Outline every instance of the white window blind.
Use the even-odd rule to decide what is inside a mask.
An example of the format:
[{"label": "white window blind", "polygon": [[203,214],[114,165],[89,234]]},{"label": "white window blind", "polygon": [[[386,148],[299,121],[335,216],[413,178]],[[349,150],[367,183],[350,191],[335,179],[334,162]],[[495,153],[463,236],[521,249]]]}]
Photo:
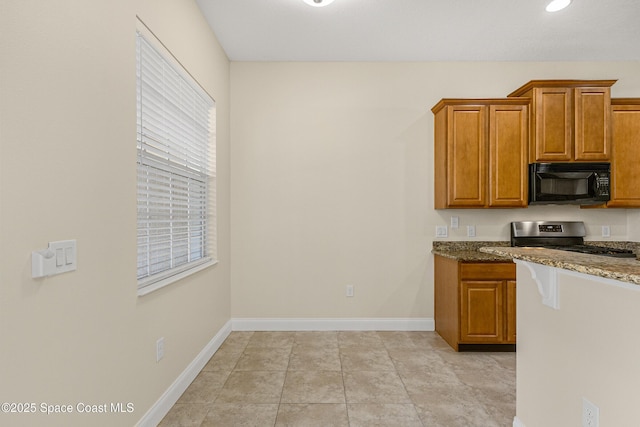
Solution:
[{"label": "white window blind", "polygon": [[215,147],[213,130],[215,125],[214,102],[168,53],[159,51],[163,46],[137,32],[137,276],[139,289],[172,279],[213,260],[215,247]]}]

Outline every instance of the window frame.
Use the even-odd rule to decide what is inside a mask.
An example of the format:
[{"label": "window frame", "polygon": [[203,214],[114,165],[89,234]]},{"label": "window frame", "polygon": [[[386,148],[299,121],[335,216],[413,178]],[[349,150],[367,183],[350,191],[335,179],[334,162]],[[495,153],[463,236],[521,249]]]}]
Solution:
[{"label": "window frame", "polygon": [[[136,179],[137,183],[136,202],[138,209],[136,227],[138,238],[137,264],[138,268],[137,290],[139,296],[146,295],[218,263],[217,256],[216,159],[216,108],[215,101],[139,18],[136,27],[136,90],[137,94],[136,107],[137,112],[136,151]],[[158,157],[154,156],[145,144],[146,137],[142,125],[141,105],[145,107],[141,95],[141,43],[140,38],[155,51],[166,65],[179,76],[180,82],[186,82],[189,89],[195,92],[208,103],[208,120],[203,120],[207,125],[207,146],[204,151],[202,163],[196,167],[202,170],[196,171],[183,165],[183,174],[178,170],[169,158],[163,159],[166,163],[157,163]],[[141,223],[146,224],[149,231],[153,219],[141,216],[140,205],[151,196],[143,196],[145,192],[140,189],[140,182],[148,183],[151,178],[141,178],[141,174],[148,174],[151,169],[161,176],[166,177],[172,182],[171,178],[175,177],[188,183],[194,182],[204,188],[204,205],[200,203],[200,210],[205,214],[200,216],[203,230],[200,236],[193,239],[202,241],[202,254],[198,259],[190,260],[192,249],[192,238],[189,231],[185,240],[188,261],[174,264],[176,258],[172,250],[177,246],[173,244],[174,231],[169,231],[167,235],[172,237],[168,244],[170,255],[169,262],[172,266],[140,277],[140,268],[149,270],[152,264],[148,259],[140,266],[141,255],[153,253],[147,240],[147,249],[141,252]],[[174,195],[173,183],[163,186],[168,189],[166,194]],[[180,143],[173,145],[166,141],[168,153],[176,146],[184,148]],[[189,198],[186,204],[190,209],[195,199]],[[175,127],[177,123],[169,122],[168,128]],[[187,145],[191,145],[192,140],[188,140]],[[173,215],[170,220],[173,228]],[[152,234],[148,233],[145,237],[149,238]],[[187,213],[187,222],[191,222]],[[204,124],[197,121],[198,126]]]}]

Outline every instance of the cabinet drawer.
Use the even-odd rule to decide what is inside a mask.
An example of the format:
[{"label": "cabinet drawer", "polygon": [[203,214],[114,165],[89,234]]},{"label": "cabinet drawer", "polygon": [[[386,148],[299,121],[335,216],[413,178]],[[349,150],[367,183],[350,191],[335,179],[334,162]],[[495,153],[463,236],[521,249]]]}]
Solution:
[{"label": "cabinet drawer", "polygon": [[460,279],[463,280],[467,279],[482,280],[515,280],[516,276],[516,267],[514,263],[508,262],[510,263],[461,263],[460,268]]}]

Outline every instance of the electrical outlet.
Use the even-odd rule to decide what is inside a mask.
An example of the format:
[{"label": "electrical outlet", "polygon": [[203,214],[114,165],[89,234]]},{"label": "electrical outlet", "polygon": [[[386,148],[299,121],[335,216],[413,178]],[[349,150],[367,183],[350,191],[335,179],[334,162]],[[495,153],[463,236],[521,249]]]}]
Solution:
[{"label": "electrical outlet", "polygon": [[599,408],[594,404],[585,398],[583,398],[582,421],[582,427],[599,427]]},{"label": "electrical outlet", "polygon": [[353,297],[354,295],[354,286],[352,285],[347,285],[346,288],[346,296],[349,297]]},{"label": "electrical outlet", "polygon": [[457,229],[459,226],[459,217],[457,216],[452,216],[451,219],[450,227],[453,229]]},{"label": "electrical outlet", "polygon": [[602,228],[602,237],[611,237],[610,226],[608,225],[603,225]]},{"label": "electrical outlet", "polygon": [[447,237],[448,235],[448,233],[447,226],[436,226],[436,237]]},{"label": "electrical outlet", "polygon": [[476,235],[476,229],[474,225],[468,225],[467,228],[467,236],[470,237],[475,237]]},{"label": "electrical outlet", "polygon": [[156,361],[159,362],[164,356],[164,337],[162,337],[157,340],[156,345]]}]

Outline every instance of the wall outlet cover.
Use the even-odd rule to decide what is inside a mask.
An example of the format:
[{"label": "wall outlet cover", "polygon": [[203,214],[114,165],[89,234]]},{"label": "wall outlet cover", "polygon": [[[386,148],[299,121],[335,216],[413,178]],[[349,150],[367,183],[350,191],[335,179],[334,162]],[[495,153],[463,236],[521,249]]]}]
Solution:
[{"label": "wall outlet cover", "polygon": [[451,223],[450,225],[452,229],[457,229],[459,226],[459,217],[457,216],[452,216],[451,219]]},{"label": "wall outlet cover", "polygon": [[157,340],[156,345],[156,362],[159,362],[164,356],[164,337],[162,337]]},{"label": "wall outlet cover", "polygon": [[436,226],[436,237],[447,237],[448,235],[448,231],[447,226]]},{"label": "wall outlet cover", "polygon": [[476,235],[476,229],[474,225],[468,225],[467,228],[467,236],[470,237],[475,237]]},{"label": "wall outlet cover", "polygon": [[583,398],[582,419],[582,427],[599,427],[599,408],[594,404],[585,398]]}]

